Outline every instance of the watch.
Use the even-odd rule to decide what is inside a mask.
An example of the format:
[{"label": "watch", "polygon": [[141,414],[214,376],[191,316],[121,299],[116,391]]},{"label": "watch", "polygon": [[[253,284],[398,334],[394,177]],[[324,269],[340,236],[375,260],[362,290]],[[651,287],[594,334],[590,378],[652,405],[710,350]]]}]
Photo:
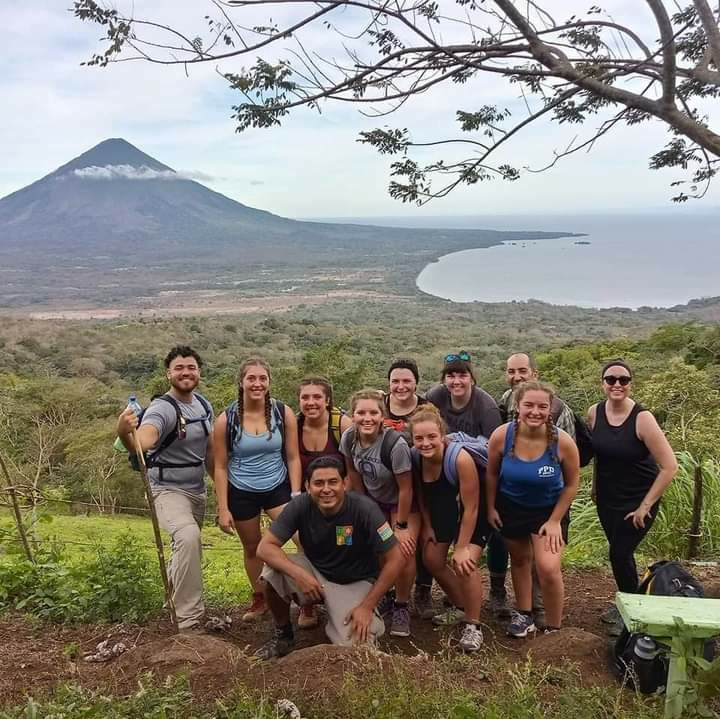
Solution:
[{"label": "watch", "polygon": [[404,530],[408,528],[408,522],[406,521],[402,522],[400,521],[396,521],[394,525],[395,530],[396,529],[400,529]]}]

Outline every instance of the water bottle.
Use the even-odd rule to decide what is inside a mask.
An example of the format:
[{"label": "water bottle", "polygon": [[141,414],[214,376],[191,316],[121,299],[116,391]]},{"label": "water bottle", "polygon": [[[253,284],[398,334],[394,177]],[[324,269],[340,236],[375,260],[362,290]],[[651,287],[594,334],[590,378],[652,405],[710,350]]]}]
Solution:
[{"label": "water bottle", "polygon": [[[127,409],[132,409],[138,418],[143,410],[142,406],[139,403],[135,394],[129,395]],[[120,437],[116,437],[113,446],[116,451],[122,452],[126,452],[128,451]]]},{"label": "water bottle", "polygon": [[633,653],[636,675],[637,673],[638,687],[639,691],[644,694],[652,694],[657,690],[658,684],[657,673],[655,669],[655,660],[658,653],[658,647],[655,641],[651,637],[643,635],[636,639],[633,649]]}]

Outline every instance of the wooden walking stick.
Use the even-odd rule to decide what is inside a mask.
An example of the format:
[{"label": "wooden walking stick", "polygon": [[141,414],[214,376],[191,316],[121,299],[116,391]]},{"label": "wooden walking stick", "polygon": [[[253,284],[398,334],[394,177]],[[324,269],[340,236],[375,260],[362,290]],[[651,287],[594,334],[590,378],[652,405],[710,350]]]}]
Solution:
[{"label": "wooden walking stick", "polygon": [[0,455],[0,465],[6,480],[8,493],[10,497],[16,524],[21,543],[27,558],[32,563],[34,563],[34,558],[32,554],[23,523],[20,509],[14,487],[2,455]]},{"label": "wooden walking stick", "polygon": [[163,545],[158,518],[153,495],[147,472],[147,468],[143,451],[135,430],[132,430],[131,434],[140,469],[144,482],[146,495],[148,503],[153,527],[154,537],[162,579],[164,587],[166,602],[170,615],[171,621],[176,632],[178,631],[178,622],[166,565]]}]

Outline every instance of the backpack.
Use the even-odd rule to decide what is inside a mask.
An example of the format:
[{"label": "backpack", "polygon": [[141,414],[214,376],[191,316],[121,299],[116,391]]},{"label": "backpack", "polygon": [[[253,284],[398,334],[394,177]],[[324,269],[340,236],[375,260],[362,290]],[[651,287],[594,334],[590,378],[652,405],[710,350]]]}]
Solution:
[{"label": "backpack", "polygon": [[[643,663],[644,667],[639,667],[635,652],[635,645],[644,634],[630,633],[625,626],[617,639],[613,649],[613,660],[614,666],[621,679],[627,681],[630,686],[646,694],[653,694],[666,686],[669,666],[669,648],[658,643],[658,650],[654,658]],[[704,596],[703,585],[678,563],[670,561],[659,561],[648,568],[639,585],[638,592],[650,595],[699,598]],[[704,645],[704,657],[711,662],[714,657],[714,639],[707,639]]]},{"label": "backpack", "polygon": [[478,474],[481,481],[483,481],[488,460],[488,439],[482,436],[475,437],[462,432],[455,432],[447,435],[449,442],[444,453],[443,468],[446,479],[456,488],[459,484],[459,479],[456,466],[458,454],[462,448],[471,456],[478,470]]},{"label": "backpack", "polygon": [[[385,428],[383,435],[380,451],[380,458],[382,463],[389,472],[394,473],[391,454],[393,449],[399,440],[404,438],[402,433],[390,428]],[[351,448],[355,441],[355,427],[353,426],[347,430],[348,436],[348,443]]]},{"label": "backpack", "polygon": [[592,443],[592,434],[589,427],[582,417],[573,411],[575,432],[575,441],[578,449],[580,460],[580,467],[586,467],[594,457],[594,451]]},{"label": "backpack", "polygon": [[[165,401],[172,405],[176,413],[176,423],[174,427],[155,448],[144,453],[145,463],[146,468],[158,467],[162,478],[162,468],[179,468],[200,466],[203,462],[179,463],[164,463],[159,460],[160,455],[176,441],[180,441],[185,438],[188,423],[201,422],[205,436],[209,436],[209,423],[212,412],[210,405],[204,397],[197,393],[193,393],[193,397],[199,401],[205,412],[205,417],[188,420],[183,416],[178,402],[170,393],[155,395],[151,398],[151,403],[157,400]],[[128,455],[128,460],[132,469],[137,472],[142,470],[136,453],[131,451]],[[138,427],[146,412],[148,408],[144,408],[138,418]]]},{"label": "backpack", "polygon": [[[337,447],[339,447],[342,434],[341,427],[341,418],[346,415],[345,411],[341,408],[337,407],[332,407],[330,410],[330,416],[328,429]],[[301,435],[305,418],[301,412],[297,412],[296,416],[298,424],[298,434]]]},{"label": "backpack", "polygon": [[[231,453],[239,431],[242,434],[242,429],[239,424],[239,418],[237,410],[237,399],[226,408],[226,446],[228,457]],[[271,398],[271,415],[274,422],[281,435],[283,460],[285,460],[285,433],[284,429],[285,413],[285,404],[279,400]]]}]

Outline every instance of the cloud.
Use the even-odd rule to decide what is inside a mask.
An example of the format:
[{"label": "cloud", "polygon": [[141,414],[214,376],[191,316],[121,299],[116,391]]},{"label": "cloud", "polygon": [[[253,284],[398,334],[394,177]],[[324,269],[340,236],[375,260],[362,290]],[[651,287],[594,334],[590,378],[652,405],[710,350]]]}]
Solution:
[{"label": "cloud", "polygon": [[130,165],[123,164],[119,165],[91,166],[74,169],[71,174],[75,177],[93,180],[112,180],[116,179],[133,180],[196,180],[210,182],[218,178],[199,171],[188,171],[156,170],[146,166],[135,167]]}]

